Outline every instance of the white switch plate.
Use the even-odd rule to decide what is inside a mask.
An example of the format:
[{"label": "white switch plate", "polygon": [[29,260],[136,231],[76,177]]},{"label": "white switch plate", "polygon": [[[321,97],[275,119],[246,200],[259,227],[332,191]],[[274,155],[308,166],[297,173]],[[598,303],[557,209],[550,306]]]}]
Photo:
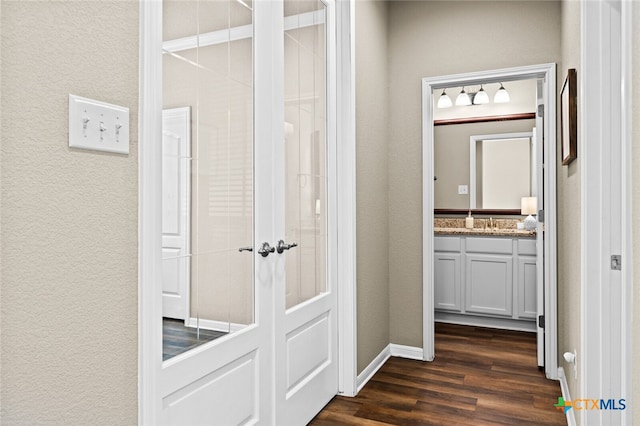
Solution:
[{"label": "white switch plate", "polygon": [[129,108],[123,107],[69,94],[69,147],[125,154],[129,154]]},{"label": "white switch plate", "polygon": [[468,185],[459,185],[458,188],[458,193],[459,195],[463,195],[468,194]]}]

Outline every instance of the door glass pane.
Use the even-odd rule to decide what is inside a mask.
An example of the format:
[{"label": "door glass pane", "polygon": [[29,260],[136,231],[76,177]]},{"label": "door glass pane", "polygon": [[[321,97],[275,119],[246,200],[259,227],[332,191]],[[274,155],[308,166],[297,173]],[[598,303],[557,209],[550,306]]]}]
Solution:
[{"label": "door glass pane", "polygon": [[253,13],[251,0],[164,0],[163,5],[163,107],[165,116],[179,115],[180,125],[167,118],[163,119],[163,283],[164,360],[249,325],[254,322],[253,252],[239,248],[252,248],[253,240]]},{"label": "door glass pane", "polygon": [[296,242],[298,246],[286,252],[286,307],[290,308],[327,290],[326,278],[327,264],[326,258],[327,242],[326,145],[326,74],[327,70],[326,55],[326,7],[322,2],[314,0],[286,0],[284,4],[285,22],[285,96],[285,170],[286,188],[285,211],[286,243]]}]

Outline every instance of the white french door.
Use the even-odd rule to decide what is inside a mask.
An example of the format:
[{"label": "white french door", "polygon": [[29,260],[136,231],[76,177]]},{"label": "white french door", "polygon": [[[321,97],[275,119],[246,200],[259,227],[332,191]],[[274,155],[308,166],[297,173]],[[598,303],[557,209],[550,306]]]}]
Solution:
[{"label": "white french door", "polygon": [[163,1],[163,62],[163,108],[191,108],[191,152],[174,161],[177,168],[191,170],[190,250],[160,262],[188,262],[190,273],[186,324],[192,326],[197,339],[208,330],[222,336],[174,355],[160,354],[161,315],[155,315],[150,327],[157,351],[151,363],[146,404],[142,423],[174,425],[305,424],[338,392],[336,254],[336,130],[335,13],[333,1],[309,0],[233,0]]}]

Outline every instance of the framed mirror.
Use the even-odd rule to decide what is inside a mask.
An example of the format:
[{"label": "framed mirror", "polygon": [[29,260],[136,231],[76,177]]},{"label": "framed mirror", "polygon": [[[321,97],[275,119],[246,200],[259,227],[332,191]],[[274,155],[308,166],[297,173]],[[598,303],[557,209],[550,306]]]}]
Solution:
[{"label": "framed mirror", "polygon": [[470,184],[469,188],[470,210],[517,210],[521,207],[521,198],[535,196],[535,157],[534,131],[485,135],[471,135],[469,149],[470,155]]}]

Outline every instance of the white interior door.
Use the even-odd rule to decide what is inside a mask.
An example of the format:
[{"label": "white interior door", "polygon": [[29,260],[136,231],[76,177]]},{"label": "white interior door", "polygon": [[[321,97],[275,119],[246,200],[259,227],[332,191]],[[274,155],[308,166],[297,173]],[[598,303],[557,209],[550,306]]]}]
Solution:
[{"label": "white interior door", "polygon": [[163,260],[162,281],[162,317],[185,320],[188,316],[190,279],[190,264],[189,260],[191,227],[190,222],[190,202],[191,186],[190,179],[191,171],[190,162],[181,161],[185,158],[189,158],[191,154],[191,112],[189,107],[162,110],[162,150],[163,154],[162,175],[162,249]]},{"label": "white interior door", "polygon": [[[545,264],[544,249],[545,227],[539,213],[536,231],[536,279],[537,333],[537,362],[539,367],[545,367],[545,329],[541,326],[545,316],[545,299],[544,295],[545,283]],[[538,80],[537,85],[537,94],[539,110],[536,115],[536,128],[534,128],[533,138],[535,150],[536,167],[535,184],[536,191],[532,195],[537,197],[537,207],[539,211],[544,211],[544,136],[544,111],[543,84],[542,80]]]},{"label": "white interior door", "polygon": [[275,336],[276,366],[276,424],[288,425],[307,424],[338,391],[336,258],[337,244],[335,171],[336,167],[335,42],[334,3],[320,0],[306,1],[284,0],[284,103],[285,134],[275,155],[279,190],[274,194],[278,211],[276,228],[285,245],[297,244],[276,256],[276,319]]},{"label": "white interior door", "polygon": [[192,106],[192,153],[179,156],[179,163],[191,163],[191,252],[180,257],[191,264],[189,314],[202,328],[210,327],[228,334],[158,364],[155,424],[181,425],[216,424],[306,424],[338,391],[335,265],[336,225],[335,178],[335,33],[333,4],[320,1],[185,1],[163,1],[164,104]]}]

